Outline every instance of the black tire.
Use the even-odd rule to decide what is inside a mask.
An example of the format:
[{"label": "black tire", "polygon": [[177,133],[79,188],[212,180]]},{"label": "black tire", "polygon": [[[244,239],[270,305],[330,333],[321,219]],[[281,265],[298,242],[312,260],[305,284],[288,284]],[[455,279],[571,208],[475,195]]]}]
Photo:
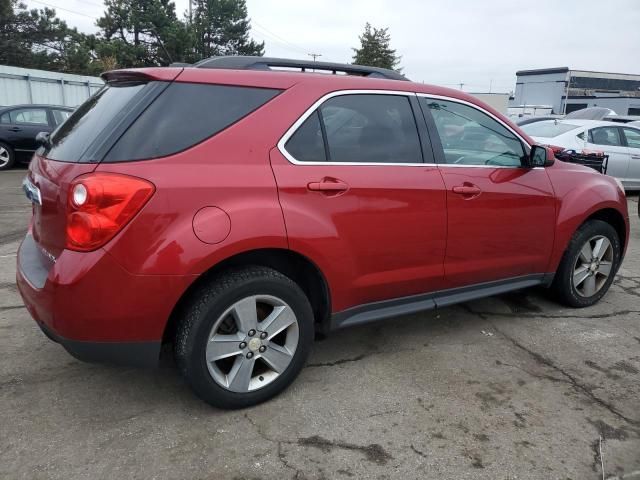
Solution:
[{"label": "black tire", "polygon": [[[248,407],[268,400],[288,387],[301,371],[310,352],[314,336],[314,320],[312,308],[307,297],[297,284],[287,277],[270,268],[254,266],[229,270],[216,276],[194,292],[178,323],[175,342],[175,356],[178,367],[190,386],[201,399],[214,406],[226,409],[234,409]],[[240,393],[231,391],[216,382],[209,371],[206,359],[206,348],[209,336],[216,320],[232,305],[242,299],[254,295],[270,295],[283,300],[294,311],[298,324],[298,344],[289,365],[277,378],[267,385],[256,390]]]},{"label": "black tire", "polygon": [[8,170],[14,167],[15,161],[15,153],[11,147],[7,144],[3,142],[0,142],[0,152],[6,151],[8,155],[8,162],[4,163],[0,158],[0,171],[4,170]]},{"label": "black tire", "polygon": [[[606,294],[614,279],[620,263],[622,249],[617,232],[610,224],[600,220],[590,220],[583,224],[574,234],[564,254],[557,271],[551,288],[558,300],[566,305],[577,308],[587,307],[596,303]],[[591,296],[582,296],[574,285],[573,277],[574,269],[582,248],[588,240],[596,236],[605,236],[611,244],[613,252],[611,272],[606,280],[595,294]]]}]

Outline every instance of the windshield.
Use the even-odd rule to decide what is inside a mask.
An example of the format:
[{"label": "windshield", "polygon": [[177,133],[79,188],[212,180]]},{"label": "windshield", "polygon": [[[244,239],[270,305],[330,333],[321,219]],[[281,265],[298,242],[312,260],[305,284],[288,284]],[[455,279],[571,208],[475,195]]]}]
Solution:
[{"label": "windshield", "polygon": [[579,126],[573,124],[556,122],[556,121],[551,120],[549,121],[544,121],[527,124],[520,127],[524,132],[531,136],[536,137],[553,138],[575,129],[579,128]]}]

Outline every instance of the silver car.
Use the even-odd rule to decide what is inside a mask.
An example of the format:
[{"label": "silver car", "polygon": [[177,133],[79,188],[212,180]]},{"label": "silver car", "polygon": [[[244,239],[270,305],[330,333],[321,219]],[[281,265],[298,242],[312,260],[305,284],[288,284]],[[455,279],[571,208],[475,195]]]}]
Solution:
[{"label": "silver car", "polygon": [[569,119],[563,120],[549,120],[528,124],[520,128],[540,144],[557,146],[582,152],[583,150],[594,151],[602,151],[609,156],[607,174],[619,179],[627,190],[640,190],[640,126],[604,121]]}]

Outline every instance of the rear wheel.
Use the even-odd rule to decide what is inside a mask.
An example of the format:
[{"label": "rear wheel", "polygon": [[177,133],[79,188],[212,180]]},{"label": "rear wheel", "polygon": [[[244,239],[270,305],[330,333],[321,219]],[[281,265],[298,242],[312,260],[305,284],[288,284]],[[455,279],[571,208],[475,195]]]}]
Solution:
[{"label": "rear wheel", "polygon": [[591,220],[582,225],[574,235],[563,257],[552,287],[561,301],[566,304],[573,307],[585,307],[595,304],[605,295],[614,279],[621,257],[621,245],[616,230],[609,224],[599,220]]},{"label": "rear wheel", "polygon": [[300,372],[309,353],[313,337],[313,314],[308,299],[296,283],[274,270],[261,267],[250,267],[223,273],[196,292],[178,327],[175,352],[178,366],[190,385],[201,398],[212,405],[223,408],[242,408],[265,401],[285,389]]},{"label": "rear wheel", "polygon": [[15,160],[15,154],[12,148],[8,145],[0,141],[0,170],[7,170],[13,167]]}]

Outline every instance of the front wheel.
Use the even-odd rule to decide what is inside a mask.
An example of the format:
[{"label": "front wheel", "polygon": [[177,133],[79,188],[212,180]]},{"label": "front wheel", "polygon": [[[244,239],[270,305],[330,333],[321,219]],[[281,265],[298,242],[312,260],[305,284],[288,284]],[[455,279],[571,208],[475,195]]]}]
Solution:
[{"label": "front wheel", "polygon": [[313,339],[313,313],[307,297],[294,281],[274,270],[262,267],[249,267],[223,273],[195,293],[178,327],[175,350],[178,366],[192,388],[204,401],[221,408],[241,408],[257,404],[274,396],[286,388],[298,375],[309,353]]},{"label": "front wheel", "polygon": [[573,307],[585,307],[593,305],[603,297],[611,286],[620,263],[621,255],[621,244],[617,233],[611,225],[603,221],[597,220],[590,220],[581,226],[574,235],[562,259],[554,280],[552,288],[563,303]]}]

